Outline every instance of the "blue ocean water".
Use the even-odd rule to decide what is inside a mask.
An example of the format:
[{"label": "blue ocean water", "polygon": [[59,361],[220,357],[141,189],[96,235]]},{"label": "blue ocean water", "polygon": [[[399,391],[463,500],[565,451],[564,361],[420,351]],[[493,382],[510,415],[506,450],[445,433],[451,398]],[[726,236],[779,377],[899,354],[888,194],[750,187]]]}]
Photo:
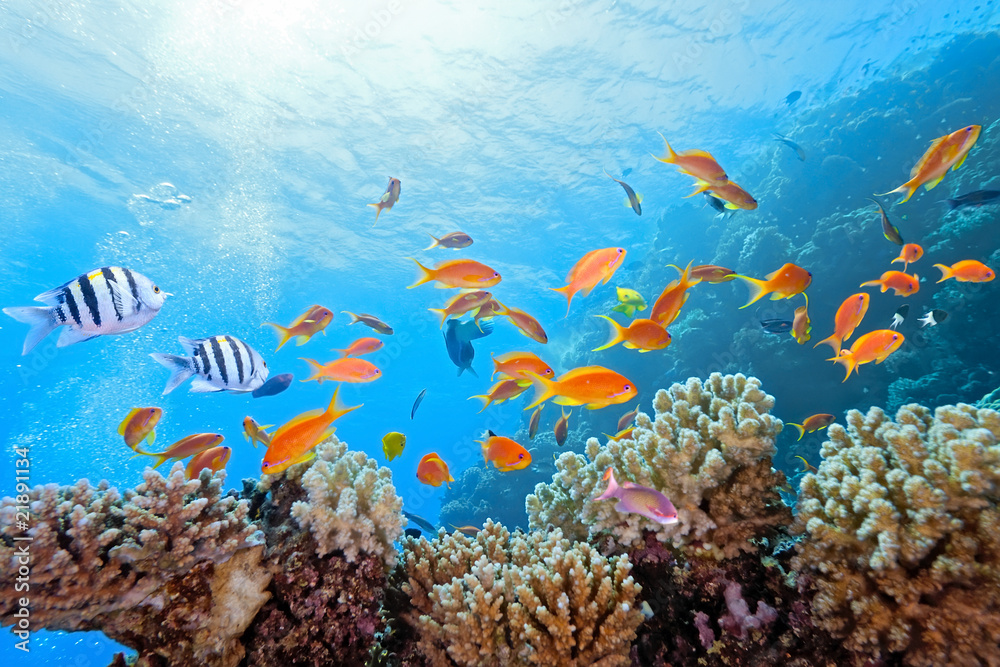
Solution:
[{"label": "blue ocean water", "polygon": [[[996,151],[996,82],[962,70],[996,60],[997,3],[720,1],[700,3],[539,2],[411,4],[405,0],[347,3],[238,1],[40,3],[14,0],[0,6],[0,249],[4,267],[0,306],[28,306],[35,295],[102,265],[127,266],[172,293],[157,318],[137,331],[57,349],[53,334],[27,356],[19,355],[27,327],[4,316],[0,322],[0,438],[6,444],[0,492],[10,494],[14,484],[13,446],[30,448],[32,484],[106,479],[123,488],[139,483],[146,460],[132,459],[114,429],[132,406],[162,406],[158,445],[197,431],[221,432],[233,450],[228,481],[258,476],[263,452],[242,442],[243,417],[276,424],[330,401],[330,384],[303,383],[306,356],[326,361],[370,329],[349,325],[343,310],[374,313],[396,330],[372,360],[384,373],[375,383],[341,386],[344,403],[365,406],[338,421],[338,438],[382,461],[381,435],[397,429],[409,437],[405,455],[387,464],[408,510],[435,521],[446,490],[418,484],[414,467],[423,454],[436,450],[455,475],[483,463],[476,440],[486,428],[512,436],[526,419],[523,398],[483,411],[473,396],[490,388],[491,353],[534,350],[560,373],[596,359],[586,351],[604,341],[606,325],[592,316],[610,311],[616,285],[640,287],[649,304],[675,273],[666,263],[709,263],[724,244],[762,243],[765,252],[733,256],[736,271],[762,277],[813,243],[814,221],[864,206],[864,196],[896,187],[932,139],[972,122],[985,127],[976,151]],[[434,313],[453,293],[426,285],[407,291],[418,272],[408,256],[427,264],[460,257],[481,260],[502,273],[496,297],[537,317],[550,337],[543,347],[498,318],[494,334],[476,342],[475,376],[455,376]],[[734,332],[757,327],[754,313],[738,311],[747,291],[739,282],[717,287],[732,307],[692,303],[685,308],[710,308],[664,351],[643,355],[616,349],[601,362],[636,380],[645,411],[656,389],[697,371],[736,370],[750,353]],[[169,373],[149,353],[182,353],[176,337],[237,336],[265,355],[272,373],[295,373],[295,384],[279,397],[175,392],[160,396]],[[787,421],[801,421],[827,393],[838,410],[884,403],[895,377],[922,378],[924,368],[874,367],[849,393],[818,353],[785,339],[782,353],[752,365]],[[700,197],[686,200],[691,180],[652,158],[663,152],[658,130],[678,149],[706,148],[761,204],[720,222]],[[627,248],[626,262],[609,284],[576,299],[567,318],[565,298],[553,291],[584,252],[611,245]],[[107,664],[113,645],[98,635],[39,634],[28,664]],[[825,337],[838,301],[831,288],[846,270],[838,239],[811,256],[831,295],[815,301],[813,341]],[[325,334],[275,352],[276,335],[263,321],[289,323],[315,302],[338,313]],[[882,97],[885,88],[944,63],[935,98]],[[955,191],[959,170],[933,192],[889,212],[901,227]],[[859,246],[880,273],[898,250],[875,231]],[[424,250],[430,237],[461,230],[476,240],[468,250]],[[390,176],[402,180],[401,200],[374,224],[373,209]],[[605,169],[643,194],[643,216],[622,205],[623,190],[601,173]],[[951,246],[949,260],[988,256],[999,245],[995,233],[981,247]],[[618,409],[588,419],[570,445],[615,423]],[[880,145],[881,128],[863,122],[876,112],[910,141]],[[834,137],[863,178],[816,148]],[[770,135],[788,133],[808,152],[804,164]],[[872,317],[886,324],[898,303],[873,297]],[[996,357],[983,356],[984,384],[1000,385]],[[734,234],[732,225],[758,225],[782,235]],[[944,124],[940,133],[918,124],[935,112]],[[411,421],[412,400],[426,387],[427,396]],[[23,665],[10,640],[0,650]],[[853,273],[840,290],[857,291]]]}]

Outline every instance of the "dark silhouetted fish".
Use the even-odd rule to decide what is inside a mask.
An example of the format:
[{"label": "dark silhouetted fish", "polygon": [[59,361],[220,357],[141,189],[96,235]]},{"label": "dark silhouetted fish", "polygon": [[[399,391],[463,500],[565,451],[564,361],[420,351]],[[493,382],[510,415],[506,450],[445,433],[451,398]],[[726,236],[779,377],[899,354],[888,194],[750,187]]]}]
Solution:
[{"label": "dark silhouetted fish", "polygon": [[891,223],[881,203],[876,200],[871,198],[866,198],[876,204],[879,210],[881,218],[881,222],[883,234],[887,240],[901,246],[906,245],[898,228]]},{"label": "dark silhouetted fish", "polygon": [[493,332],[493,323],[490,319],[481,320],[479,324],[472,320],[463,322],[453,318],[447,321],[444,337],[449,357],[458,368],[458,376],[468,369],[476,378],[478,375],[471,366],[475,353],[471,341],[488,335]]},{"label": "dark silhouetted fish", "polygon": [[791,331],[793,324],[793,322],[789,320],[784,320],[776,318],[760,320],[760,325],[766,332],[774,334],[782,334]]},{"label": "dark silhouetted fish", "polygon": [[806,161],[806,156],[804,150],[797,143],[778,133],[773,133],[775,140],[780,142],[793,150],[800,161]]},{"label": "dark silhouetted fish", "polygon": [[293,379],[293,374],[289,373],[285,373],[273,377],[268,380],[262,385],[252,392],[252,397],[257,398],[280,394],[288,388]]},{"label": "dark silhouetted fish", "polygon": [[890,328],[895,329],[906,320],[909,310],[909,304],[903,304],[894,313]]},{"label": "dark silhouetted fish", "polygon": [[430,534],[436,534],[437,530],[429,521],[418,515],[409,512],[403,509],[402,513],[407,520],[417,525],[422,530]]},{"label": "dark silhouetted fish", "polygon": [[426,388],[423,388],[416,398],[411,409],[411,420],[413,419],[416,411],[423,399],[426,394],[427,390]]},{"label": "dark silhouetted fish", "polygon": [[786,105],[790,107],[802,96],[802,92],[797,90],[792,92],[786,96],[785,101]]},{"label": "dark silhouetted fish", "polygon": [[949,212],[959,209],[969,207],[976,207],[989,204],[995,204],[1000,203],[1000,191],[996,190],[978,190],[950,199],[942,200],[949,206]]}]

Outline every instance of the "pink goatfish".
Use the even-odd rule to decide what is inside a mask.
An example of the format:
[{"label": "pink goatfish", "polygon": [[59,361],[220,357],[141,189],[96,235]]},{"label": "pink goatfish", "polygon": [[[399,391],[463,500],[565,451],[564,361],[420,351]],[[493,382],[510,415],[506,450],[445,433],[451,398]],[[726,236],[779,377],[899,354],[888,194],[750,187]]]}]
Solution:
[{"label": "pink goatfish", "polygon": [[623,513],[637,513],[655,522],[665,525],[673,524],[678,522],[677,510],[668,498],[657,490],[630,482],[626,482],[619,486],[614,477],[613,468],[609,467],[604,475],[603,480],[608,482],[607,490],[602,494],[594,498],[594,500],[617,498],[619,502],[615,506],[616,510]]}]

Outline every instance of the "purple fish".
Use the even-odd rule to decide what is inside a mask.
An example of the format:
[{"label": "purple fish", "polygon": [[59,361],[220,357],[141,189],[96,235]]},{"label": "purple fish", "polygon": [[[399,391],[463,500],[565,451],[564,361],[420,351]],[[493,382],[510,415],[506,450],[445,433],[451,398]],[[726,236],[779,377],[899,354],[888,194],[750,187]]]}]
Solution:
[{"label": "purple fish", "polygon": [[287,389],[294,377],[290,372],[272,377],[262,385],[252,392],[252,397],[257,398],[279,394]]},{"label": "purple fish", "polygon": [[614,477],[613,468],[609,466],[603,478],[608,484],[607,490],[593,500],[617,498],[619,502],[615,506],[616,510],[623,513],[637,513],[655,522],[666,525],[679,522],[676,509],[669,499],[657,490],[630,482],[626,482],[619,486]]}]

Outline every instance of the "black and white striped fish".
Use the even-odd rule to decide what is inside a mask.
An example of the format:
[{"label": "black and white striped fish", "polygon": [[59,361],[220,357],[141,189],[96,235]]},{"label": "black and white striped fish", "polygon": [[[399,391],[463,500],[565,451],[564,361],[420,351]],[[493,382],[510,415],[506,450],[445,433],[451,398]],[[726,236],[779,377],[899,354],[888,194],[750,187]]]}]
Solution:
[{"label": "black and white striped fish", "polygon": [[164,395],[169,393],[189,377],[195,376],[189,390],[196,393],[227,391],[237,393],[252,392],[264,383],[270,373],[267,365],[259,353],[241,340],[231,336],[223,335],[194,340],[179,336],[179,341],[187,356],[154,353],[150,356],[173,372],[164,389]]},{"label": "black and white striped fish", "polygon": [[163,291],[145,276],[124,267],[100,267],[58,287],[38,295],[35,300],[47,304],[46,307],[18,307],[4,308],[3,312],[15,319],[32,326],[25,340],[22,354],[26,354],[52,331],[61,326],[66,326],[56,343],[59,348],[103,335],[125,333],[135,330],[150,321],[159,311],[169,293]]}]

